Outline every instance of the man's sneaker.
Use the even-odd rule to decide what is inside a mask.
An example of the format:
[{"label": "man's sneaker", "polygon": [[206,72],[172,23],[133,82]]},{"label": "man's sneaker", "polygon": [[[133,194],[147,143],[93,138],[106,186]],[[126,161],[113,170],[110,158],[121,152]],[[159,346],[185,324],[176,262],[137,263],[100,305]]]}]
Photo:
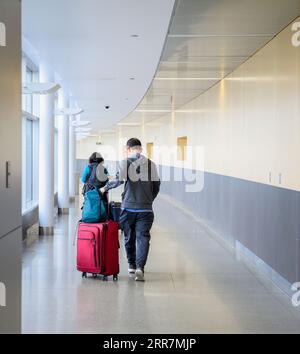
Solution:
[{"label": "man's sneaker", "polygon": [[144,273],[143,269],[139,268],[138,268],[135,273],[136,277],[135,278],[136,281],[143,281],[141,282],[145,281],[144,277]]},{"label": "man's sneaker", "polygon": [[128,273],[131,274],[135,274],[136,272],[136,266],[134,265],[129,265],[128,269]]}]

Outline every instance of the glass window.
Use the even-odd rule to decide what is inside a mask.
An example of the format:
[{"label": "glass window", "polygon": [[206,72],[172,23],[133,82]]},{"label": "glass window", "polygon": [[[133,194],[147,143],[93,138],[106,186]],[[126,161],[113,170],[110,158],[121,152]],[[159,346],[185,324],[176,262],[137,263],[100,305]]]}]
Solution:
[{"label": "glass window", "polygon": [[54,192],[57,193],[58,189],[58,133],[57,129],[55,129],[54,142]]},{"label": "glass window", "polygon": [[26,203],[32,202],[33,198],[33,123],[32,121],[27,119],[26,122]]},{"label": "glass window", "polygon": [[[39,122],[38,118],[39,112],[39,96],[37,95],[24,94],[22,97],[22,109],[25,113],[22,119],[22,207],[23,211],[29,209],[37,204],[38,198],[38,188],[39,180],[38,182],[39,148]],[[38,82],[38,71],[33,68],[33,66],[28,65],[26,57],[22,64],[22,83],[29,83]]]},{"label": "glass window", "polygon": [[22,205],[23,211],[33,206],[37,202],[38,196],[38,150],[39,128],[39,123],[37,120],[33,120],[23,117],[23,129],[22,136],[23,134],[22,153],[22,190],[23,188],[22,197]]}]

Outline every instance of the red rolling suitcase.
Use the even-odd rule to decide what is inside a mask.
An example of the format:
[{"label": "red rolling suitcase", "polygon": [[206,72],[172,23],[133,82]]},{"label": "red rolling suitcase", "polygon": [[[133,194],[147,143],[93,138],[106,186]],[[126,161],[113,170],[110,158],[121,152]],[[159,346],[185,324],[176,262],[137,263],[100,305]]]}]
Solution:
[{"label": "red rolling suitcase", "polygon": [[99,274],[103,275],[103,280],[107,280],[108,276],[112,275],[114,280],[118,280],[119,266],[119,256],[118,223],[113,221],[109,221],[97,224],[89,223],[79,223],[77,237],[77,270],[82,272],[82,277],[87,277],[87,273],[91,273],[95,277]]}]

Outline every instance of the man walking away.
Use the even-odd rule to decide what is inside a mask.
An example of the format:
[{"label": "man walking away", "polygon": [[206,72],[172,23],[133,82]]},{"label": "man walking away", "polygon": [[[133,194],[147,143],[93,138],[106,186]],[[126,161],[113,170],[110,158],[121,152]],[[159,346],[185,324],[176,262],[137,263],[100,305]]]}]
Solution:
[{"label": "man walking away", "polygon": [[122,200],[120,220],[120,225],[124,232],[125,240],[125,246],[128,262],[128,272],[135,275],[135,281],[144,281],[144,269],[146,264],[149,251],[150,241],[150,231],[153,223],[154,217],[152,206],[154,200],[158,195],[160,187],[160,180],[158,174],[156,165],[150,160],[142,154],[142,146],[141,141],[135,138],[130,138],[126,144],[127,152],[127,158],[119,163],[119,170],[115,179],[109,181],[100,191],[104,193],[113,188],[117,187],[125,182],[124,191],[122,194]]}]

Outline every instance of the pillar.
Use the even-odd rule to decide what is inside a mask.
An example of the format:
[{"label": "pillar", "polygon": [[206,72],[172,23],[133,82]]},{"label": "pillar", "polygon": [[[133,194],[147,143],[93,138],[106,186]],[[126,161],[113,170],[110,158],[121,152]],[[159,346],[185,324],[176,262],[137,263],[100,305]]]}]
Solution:
[{"label": "pillar", "polygon": [[[59,115],[58,118],[58,210],[60,214],[67,214],[69,211],[69,115]],[[58,109],[60,110],[69,108],[69,100],[67,95],[62,88],[58,93]]]},{"label": "pillar", "polygon": [[[55,101],[54,94],[40,95],[40,112],[39,135],[39,230],[41,235],[53,235],[54,223],[54,111]],[[41,61],[39,69],[40,82],[44,83],[49,82],[54,82],[54,74],[47,64]]]},{"label": "pillar", "polygon": [[75,181],[76,151],[76,141],[75,128],[72,124],[72,121],[75,121],[74,116],[73,116],[71,117],[70,118],[69,139],[69,191],[70,201],[74,201],[75,199]]}]

